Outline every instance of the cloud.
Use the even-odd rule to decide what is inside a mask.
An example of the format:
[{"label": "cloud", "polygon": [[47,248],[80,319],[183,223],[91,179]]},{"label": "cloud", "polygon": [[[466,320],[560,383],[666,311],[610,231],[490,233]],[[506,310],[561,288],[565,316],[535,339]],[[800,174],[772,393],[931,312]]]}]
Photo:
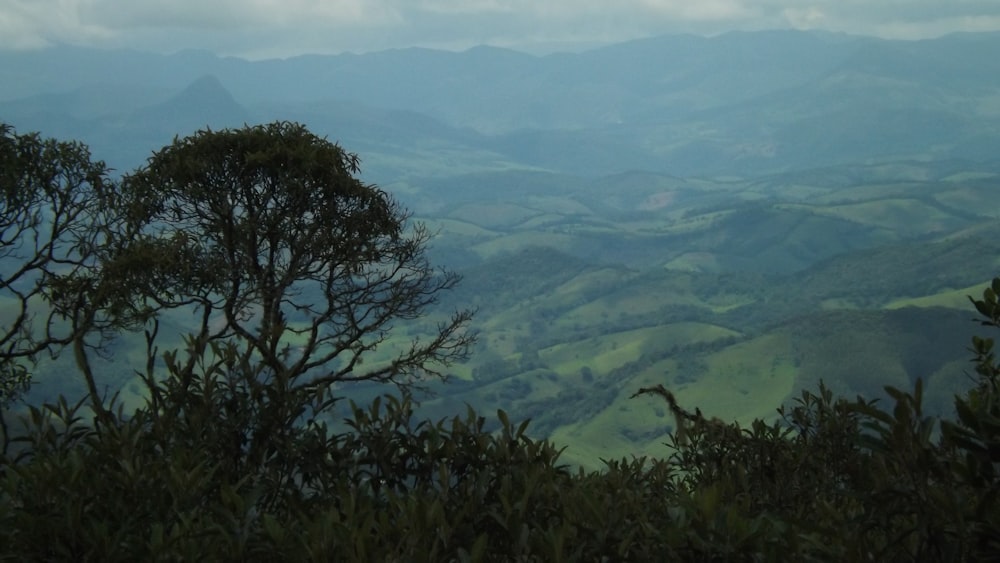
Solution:
[{"label": "cloud", "polygon": [[916,39],[940,36],[949,33],[963,31],[1000,31],[1000,3],[990,0],[950,0],[946,2],[926,0],[817,0],[792,4],[781,0],[770,0],[770,8],[781,13],[778,20],[789,27],[800,29],[821,29],[899,39]]},{"label": "cloud", "polygon": [[781,13],[783,19],[794,29],[809,29],[822,28],[827,19],[826,13],[818,7],[814,6],[809,6],[805,7],[794,7],[785,9]]},{"label": "cloud", "polygon": [[366,51],[418,45],[459,49],[482,43],[516,47],[536,43],[595,43],[677,32],[710,35],[726,31],[780,28],[818,29],[901,38],[929,37],[955,31],[1000,31],[1000,2],[993,0],[732,0],[433,0],[0,0],[0,48],[33,48],[56,43],[147,49],[168,52],[188,48],[203,48],[226,54],[257,57],[313,52]]},{"label": "cloud", "polygon": [[84,16],[92,22],[116,29],[161,27],[219,29],[240,29],[262,27],[283,27],[290,28],[321,25],[333,27],[376,24],[386,19],[393,20],[393,11],[382,2],[367,0],[199,0],[149,1],[94,0],[85,3]]},{"label": "cloud", "polygon": [[972,15],[968,16],[944,17],[921,21],[905,20],[884,22],[872,27],[870,33],[877,36],[901,39],[917,39],[938,36],[956,31],[971,32],[987,32],[1000,30],[1000,15]]},{"label": "cloud", "polygon": [[697,2],[689,2],[673,0],[641,0],[638,4],[654,14],[671,20],[694,21],[730,21],[755,17],[759,14],[752,2],[744,0],[701,0]]},{"label": "cloud", "polygon": [[47,46],[54,42],[75,43],[91,43],[106,40],[113,36],[113,32],[100,25],[89,24],[80,17],[80,10],[86,2],[74,0],[0,0],[0,48],[28,49]]},{"label": "cloud", "polygon": [[[61,43],[105,47],[127,47],[165,52],[192,48],[211,50],[223,54],[270,56],[315,51],[327,52],[356,48],[361,50],[383,48],[391,41],[384,30],[405,27],[406,23],[390,0],[0,0],[0,49],[30,49]],[[366,36],[376,40],[367,45]]]}]

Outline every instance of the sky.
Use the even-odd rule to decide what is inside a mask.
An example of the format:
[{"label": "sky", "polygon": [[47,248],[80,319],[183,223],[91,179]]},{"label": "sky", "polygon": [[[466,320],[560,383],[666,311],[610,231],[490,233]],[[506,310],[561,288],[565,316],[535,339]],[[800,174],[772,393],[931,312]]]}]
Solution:
[{"label": "sky", "polygon": [[0,0],[0,49],[35,49],[60,43],[105,48],[127,48],[166,53],[192,48],[251,59],[280,58],[309,53],[367,52],[415,46],[455,50],[486,44],[537,53],[575,50],[637,38],[674,33],[713,35],[734,30],[789,29],[815,29],[899,39],[921,39],[962,31],[1000,31],[1000,0]]}]

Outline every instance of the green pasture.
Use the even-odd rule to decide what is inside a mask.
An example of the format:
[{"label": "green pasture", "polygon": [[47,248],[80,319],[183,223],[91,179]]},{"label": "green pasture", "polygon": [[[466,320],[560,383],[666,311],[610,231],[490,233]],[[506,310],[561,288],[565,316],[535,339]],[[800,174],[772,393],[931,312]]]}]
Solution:
[{"label": "green pasture", "polygon": [[[633,379],[626,382],[615,382],[616,393],[613,402],[591,418],[557,428],[551,433],[551,440],[561,446],[566,446],[562,459],[566,462],[589,469],[600,469],[602,459],[616,459],[653,454],[662,454],[668,433],[675,423],[664,402],[648,401],[645,397],[629,398],[643,386]],[[655,365],[660,370],[668,369],[673,360],[666,360]]]},{"label": "green pasture", "polygon": [[611,292],[625,283],[630,276],[628,272],[619,268],[606,267],[598,269],[586,271],[557,287],[553,292],[566,302],[575,302],[588,299]]},{"label": "green pasture", "polygon": [[969,296],[980,298],[984,288],[988,286],[988,281],[959,289],[947,290],[931,295],[895,299],[884,305],[884,309],[899,309],[905,307],[945,307],[963,310],[968,310],[971,306]]},{"label": "green pasture", "polygon": [[994,175],[988,175],[984,178],[976,178],[966,183],[956,182],[956,185],[942,187],[935,191],[933,195],[934,199],[952,208],[968,213],[974,214],[993,219],[1000,218],[1000,200],[997,196],[997,182]]},{"label": "green pasture", "polygon": [[549,214],[565,216],[593,216],[594,212],[591,208],[574,197],[562,195],[558,196],[552,195],[534,195],[526,198],[525,202],[526,206]]},{"label": "green pasture", "polygon": [[[567,324],[605,323],[610,320],[647,313],[669,305],[702,305],[701,300],[695,295],[664,284],[660,287],[653,287],[652,284],[632,283],[625,287],[573,308],[560,316],[559,322]],[[649,292],[638,291],[640,288]]]},{"label": "green pasture", "polygon": [[707,358],[707,369],[698,377],[678,384],[678,362],[673,359],[661,360],[644,369],[626,382],[615,382],[618,392],[613,402],[593,418],[559,428],[552,433],[552,440],[558,444],[568,446],[564,454],[565,461],[589,468],[600,468],[600,460],[645,455],[665,456],[667,433],[676,425],[664,400],[654,396],[631,397],[641,388],[662,384],[673,393],[681,406],[691,411],[698,407],[706,416],[748,424],[755,418],[774,419],[778,408],[795,388],[796,372],[792,362],[789,341],[781,335],[769,335],[764,337],[731,346]]},{"label": "green pasture", "polygon": [[447,217],[452,219],[474,224],[486,229],[509,229],[545,212],[527,206],[501,201],[463,204],[453,209],[448,213]]},{"label": "green pasture", "polygon": [[569,234],[534,231],[523,231],[504,235],[475,245],[471,248],[484,259],[513,253],[526,248],[541,246],[551,247],[564,252],[570,252],[579,245],[579,238]]},{"label": "green pasture", "polygon": [[706,416],[714,416],[726,421],[737,421],[746,425],[756,418],[773,419],[776,410],[794,389],[798,373],[794,366],[794,361],[789,338],[782,334],[766,334],[751,340],[732,345],[706,358],[708,369],[705,377],[695,382],[682,384],[677,387],[676,395],[679,403],[691,409],[698,406]]},{"label": "green pasture", "polygon": [[824,206],[849,205],[888,199],[903,199],[925,194],[929,185],[923,183],[901,182],[883,184],[878,183],[854,185],[846,187],[827,190],[825,194],[808,202],[817,206]]},{"label": "green pasture", "polygon": [[719,258],[716,254],[709,252],[687,252],[667,262],[664,266],[665,269],[689,272],[716,272],[722,269]]},{"label": "green pasture", "polygon": [[823,201],[830,192],[829,188],[803,183],[773,183],[764,181],[759,184],[748,188],[767,197],[778,197],[783,200],[792,201],[810,202],[811,203]]},{"label": "green pasture", "polygon": [[821,310],[833,310],[856,309],[860,307],[852,300],[848,298],[830,298],[821,300],[819,304]]},{"label": "green pasture", "polygon": [[657,225],[655,232],[663,234],[670,234],[674,235],[689,234],[711,231],[718,226],[718,222],[723,219],[732,215],[736,209],[724,209],[720,210],[707,211],[703,213],[695,211],[692,215],[683,217],[669,222],[665,222]]},{"label": "green pasture", "polygon": [[693,322],[684,322],[612,333],[575,342],[560,344],[539,350],[539,356],[549,368],[564,376],[578,375],[583,367],[589,367],[594,373],[602,374],[647,355],[663,355],[663,350],[679,349],[694,343],[708,342],[722,338],[740,336],[737,332],[715,325]]},{"label": "green pasture", "polygon": [[425,225],[431,233],[436,233],[435,238],[447,239],[453,237],[486,238],[490,238],[500,236],[500,232],[484,228],[480,226],[470,222],[446,218],[427,218],[421,217],[417,219]]},{"label": "green pasture", "polygon": [[[958,184],[962,184],[968,182],[973,182],[979,180],[995,180],[999,175],[994,172],[968,170],[954,173],[942,178],[940,181]],[[996,100],[1000,101],[1000,96],[998,96]],[[998,109],[1000,109],[1000,105],[998,105]]]},{"label": "green pasture", "polygon": [[854,204],[834,205],[812,209],[817,214],[834,217],[866,225],[890,230],[902,236],[909,237],[925,233],[946,232],[962,226],[963,221],[918,199],[908,199],[900,198],[869,201]]},{"label": "green pasture", "polygon": [[570,230],[571,225],[567,223],[567,219],[565,215],[557,213],[547,212],[543,212],[542,214],[531,217],[523,222],[510,227],[515,230],[526,230],[539,229],[547,231],[551,231]]},{"label": "green pasture", "polygon": [[453,176],[485,170],[504,171],[515,168],[524,169],[523,165],[513,163],[508,159],[491,151],[479,150],[470,147],[445,144],[433,147],[386,145],[375,146],[363,152],[363,167],[366,177],[371,177],[377,182],[386,185],[401,178],[412,177],[423,178],[430,177]]}]

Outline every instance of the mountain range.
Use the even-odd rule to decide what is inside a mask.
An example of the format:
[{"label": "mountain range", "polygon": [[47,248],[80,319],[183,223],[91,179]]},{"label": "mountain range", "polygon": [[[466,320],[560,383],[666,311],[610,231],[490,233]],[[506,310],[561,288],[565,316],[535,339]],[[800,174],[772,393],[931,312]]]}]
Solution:
[{"label": "mountain range", "polygon": [[104,51],[66,46],[37,51],[0,53],[0,118],[21,128],[85,140],[116,166],[125,170],[141,163],[150,150],[201,127],[223,127],[276,119],[295,119],[371,158],[373,177],[382,182],[418,168],[427,151],[475,153],[479,165],[512,166],[596,176],[631,169],[690,176],[771,173],[854,161],[905,157],[994,159],[1000,146],[994,133],[1000,123],[1000,59],[1000,34],[958,34],[930,40],[903,41],[817,32],[775,31],[731,33],[715,37],[665,36],[632,41],[583,52],[537,56],[486,46],[455,52],[412,48],[364,54],[307,55],[281,60],[246,61],[193,50],[164,55],[129,51]]},{"label": "mountain range", "polygon": [[[394,329],[395,338],[415,336],[455,307],[476,307],[475,328],[483,335],[469,362],[457,365],[422,408],[432,418],[503,408],[515,419],[533,418],[532,432],[570,446],[566,460],[596,467],[599,459],[661,451],[672,421],[662,408],[630,398],[639,388],[666,384],[686,407],[742,423],[775,416],[775,408],[822,382],[844,395],[880,396],[883,384],[909,388],[919,377],[926,381],[928,412],[945,413],[970,378],[966,346],[972,334],[981,334],[968,303],[1000,269],[997,184],[1000,164],[1000,34],[962,34],[921,41],[898,41],[816,32],[776,31],[720,35],[654,37],[582,52],[538,56],[485,46],[458,52],[413,49],[248,62],[190,50],[168,55],[71,47],[0,53],[0,122],[48,136],[85,141],[97,157],[123,173],[141,165],[150,152],[192,132],[281,119],[298,121],[362,157],[363,178],[390,191],[436,234],[428,251],[433,262],[458,271],[465,279],[426,319]],[[136,335],[125,335],[101,370],[109,390],[120,390],[127,405],[141,402],[141,386],[129,361],[146,350]],[[41,369],[30,398],[40,400],[83,391],[66,355]],[[166,316],[163,333],[183,334],[188,319]],[[362,401],[387,389],[364,386],[343,391]]]}]

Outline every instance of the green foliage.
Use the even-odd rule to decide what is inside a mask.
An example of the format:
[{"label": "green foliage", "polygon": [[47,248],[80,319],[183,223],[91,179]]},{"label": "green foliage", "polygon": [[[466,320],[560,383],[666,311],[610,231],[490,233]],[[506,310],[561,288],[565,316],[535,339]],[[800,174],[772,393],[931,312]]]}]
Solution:
[{"label": "green foliage", "polygon": [[[77,365],[87,382],[94,419],[83,421],[79,404],[30,409],[27,434],[15,440],[16,455],[7,459],[8,429],[4,422],[3,476],[16,518],[32,517],[11,529],[46,529],[50,503],[71,494],[71,534],[49,552],[55,558],[133,559],[140,543],[127,537],[131,529],[146,529],[152,513],[157,546],[166,532],[174,535],[217,525],[230,533],[247,518],[247,510],[262,514],[265,527],[273,537],[276,519],[306,510],[319,492],[342,486],[315,476],[348,475],[328,466],[342,450],[355,469],[383,461],[355,462],[360,447],[338,445],[321,420],[335,403],[334,386],[342,381],[388,381],[405,388],[464,355],[475,338],[464,330],[472,312],[457,312],[425,340],[415,339],[395,356],[362,370],[361,361],[387,340],[393,323],[418,317],[458,276],[432,268],[423,253],[430,234],[419,225],[408,229],[406,214],[385,192],[354,179],[359,159],[295,124],[277,123],[235,131],[203,132],[176,142],[153,156],[146,167],[127,177],[119,188],[102,193],[71,217],[109,216],[108,223],[70,224],[67,232],[77,237],[64,258],[61,239],[43,243],[35,231],[59,233],[63,199],[78,197],[78,188],[42,185],[53,200],[19,207],[16,188],[33,197],[36,186],[4,181],[11,218],[5,255],[17,257],[21,246],[34,245],[38,256],[4,284],[7,288],[32,267],[43,272],[32,293],[11,292],[21,299],[21,313],[1,342],[14,359],[60,344],[72,344]],[[147,385],[147,405],[128,414],[100,394],[90,360],[89,333],[145,325],[147,360],[138,372]],[[202,321],[181,350],[167,350],[158,361],[159,315],[165,310],[192,307]],[[35,294],[48,300],[47,339],[38,342],[25,326]],[[103,497],[134,503],[135,508],[104,507],[127,520],[90,518],[91,506]],[[111,480],[87,484],[75,482],[80,467],[94,468]],[[6,364],[4,390],[24,380],[17,365]],[[50,336],[54,318],[68,323],[72,330],[60,341]],[[59,155],[41,154],[30,163],[60,168]],[[208,500],[217,498],[229,512],[225,523],[213,520],[216,507]],[[21,501],[23,492],[40,483],[46,492]],[[60,276],[49,275],[47,260],[67,270]],[[47,548],[27,541],[26,552],[44,553]],[[200,539],[182,553],[206,551]],[[226,553],[244,554],[244,544],[229,545]],[[359,468],[345,484],[361,485]],[[87,176],[88,187],[101,180]],[[383,478],[371,481],[377,491]],[[20,167],[3,169],[16,175]]]},{"label": "green foliage", "polygon": [[31,380],[31,375],[27,368],[23,365],[10,360],[6,360],[0,363],[0,405],[4,405],[12,401],[29,388]]},{"label": "green foliage", "polygon": [[[365,409],[354,406],[348,433],[331,434],[321,422],[285,428],[291,435],[266,456],[255,455],[252,449],[218,448],[219,433],[230,428],[201,408],[171,420],[143,411],[90,426],[78,414],[79,407],[62,404],[31,410],[32,431],[23,457],[10,465],[3,481],[5,554],[11,561],[50,558],[66,560],[254,559],[307,560],[337,554],[352,560],[460,557],[464,548],[475,559],[487,547],[490,553],[530,553],[547,539],[526,531],[529,524],[559,514],[560,483],[569,481],[567,469],[555,465],[559,452],[547,442],[535,442],[524,436],[525,424],[514,427],[501,411],[502,431],[494,436],[483,431],[484,420],[470,412],[466,419],[413,423],[410,401],[388,398]],[[229,398],[246,402],[251,397],[237,392]],[[200,433],[188,424],[210,426]],[[233,443],[254,434],[250,428]]]},{"label": "green foliage", "polygon": [[[991,338],[972,340],[977,387],[955,399],[957,419],[938,421],[925,413],[922,381],[908,391],[886,386],[889,408],[872,399],[838,397],[823,384],[779,409],[780,420],[740,426],[687,410],[663,384],[637,391],[662,398],[675,421],[663,458],[610,459],[601,471],[574,471],[559,462],[562,451],[498,410],[496,431],[475,411],[434,422],[416,417],[411,396],[377,398],[366,407],[351,403],[344,426],[334,425],[338,382],[359,379],[404,383],[426,365],[458,356],[472,342],[459,331],[467,318],[459,314],[428,343],[416,342],[395,360],[361,373],[359,362],[387,338],[392,319],[415,316],[456,278],[434,276],[424,260],[421,230],[407,234],[397,207],[380,192],[352,179],[357,160],[293,124],[274,125],[219,133],[203,132],[156,153],[147,168],[128,178],[114,200],[128,222],[107,227],[100,274],[84,269],[43,288],[66,292],[51,302],[79,328],[71,334],[79,366],[91,380],[90,417],[82,401],[30,406],[10,447],[0,458],[0,560],[531,561],[806,561],[854,560],[967,561],[988,559],[1000,550],[1000,514],[997,484],[1000,459],[1000,372]],[[146,404],[132,411],[96,395],[86,359],[86,331],[108,329],[147,320]],[[189,305],[202,314],[201,328],[157,359],[157,312]],[[974,305],[990,327],[1000,327],[999,277]],[[526,350],[519,361],[541,373],[542,356]],[[317,306],[300,303],[317,287],[330,299]]]},{"label": "green foliage", "polygon": [[50,300],[63,279],[91,271],[95,266],[97,246],[104,241],[106,228],[113,220],[102,205],[109,184],[107,167],[101,161],[92,161],[88,148],[80,143],[46,139],[37,134],[18,134],[8,125],[0,123],[0,251],[0,305],[3,309],[0,324],[0,406],[7,404],[24,390],[30,379],[30,369],[39,354],[57,352],[80,332],[89,328],[63,322],[58,313],[39,306],[46,300]]},{"label": "green foliage", "polygon": [[[333,432],[323,417],[335,401],[314,404],[309,396],[260,384],[259,366],[217,347],[210,356],[230,360],[204,363],[185,387],[176,376],[154,383],[159,406],[88,422],[75,406],[64,402],[31,409],[15,456],[4,458],[0,483],[0,536],[8,560],[73,559],[82,560],[316,560],[508,561],[645,560],[762,561],[795,560],[980,560],[995,552],[998,430],[994,381],[998,369],[985,339],[975,343],[981,385],[958,400],[958,420],[941,424],[922,414],[923,385],[910,392],[886,389],[894,404],[889,411],[870,400],[837,398],[825,385],[780,409],[781,421],[769,424],[757,420],[748,429],[685,410],[662,385],[638,391],[663,397],[677,422],[666,458],[607,460],[603,471],[575,472],[558,463],[560,451],[549,442],[528,438],[527,423],[514,424],[499,410],[499,428],[491,433],[476,412],[436,422],[415,419],[410,398],[381,397],[365,408],[352,403],[344,431]],[[996,300],[987,294],[981,306],[997,310]]]},{"label": "green foliage", "polygon": [[368,380],[406,385],[427,374],[442,375],[435,366],[463,358],[474,338],[465,331],[472,313],[464,309],[440,324],[425,342],[415,340],[384,364],[362,370],[361,359],[372,354],[389,338],[392,324],[421,317],[442,291],[452,288],[460,277],[431,266],[424,252],[431,235],[421,224],[408,225],[408,213],[385,192],[354,177],[359,171],[359,157],[293,123],[278,122],[234,130],[200,131],[155,153],[144,167],[125,177],[117,205],[124,211],[129,229],[107,256],[107,275],[102,281],[121,297],[157,311],[193,307],[198,319],[194,334],[195,347],[217,342],[238,347],[238,353],[264,364],[275,385],[323,387],[338,382]]}]

